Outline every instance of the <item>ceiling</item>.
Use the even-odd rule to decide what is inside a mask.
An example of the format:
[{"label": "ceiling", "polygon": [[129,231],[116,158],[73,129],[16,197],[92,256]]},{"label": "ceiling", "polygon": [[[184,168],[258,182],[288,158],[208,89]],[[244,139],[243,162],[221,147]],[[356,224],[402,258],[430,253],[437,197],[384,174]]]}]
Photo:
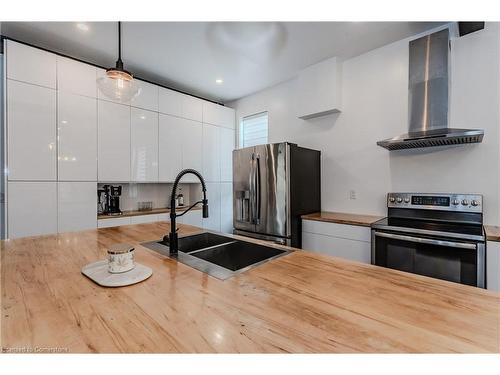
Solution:
[{"label": "ceiling", "polygon": [[[124,22],[122,26],[122,58],[127,69],[139,77],[211,99],[225,102],[242,97],[291,78],[301,69],[330,57],[349,58],[387,44],[441,25],[443,22],[217,22]],[[117,57],[117,24],[113,22],[2,22],[0,31],[3,35],[103,66],[113,66]],[[217,84],[216,79],[222,79],[223,83]]]}]

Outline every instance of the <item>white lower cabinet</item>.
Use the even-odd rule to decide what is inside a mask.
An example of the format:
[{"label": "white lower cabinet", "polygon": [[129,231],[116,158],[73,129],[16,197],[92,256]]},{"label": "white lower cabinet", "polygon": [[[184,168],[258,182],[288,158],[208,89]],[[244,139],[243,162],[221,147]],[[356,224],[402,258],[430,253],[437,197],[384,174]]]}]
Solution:
[{"label": "white lower cabinet", "polygon": [[157,217],[157,221],[164,222],[169,222],[170,220],[170,214],[168,213],[164,213],[162,214],[158,214]]},{"label": "white lower cabinet", "polygon": [[220,191],[221,223],[221,227],[220,231],[224,233],[232,233],[233,229],[233,201],[232,196],[233,188],[232,183],[220,183]]},{"label": "white lower cabinet", "polygon": [[487,281],[486,279],[487,289],[500,292],[500,242],[487,241],[486,268],[486,273]]},{"label": "white lower cabinet", "polygon": [[130,219],[130,224],[135,224],[150,223],[158,221],[158,215],[152,214],[153,215],[148,215],[132,216]]},{"label": "white lower cabinet", "polygon": [[124,225],[130,225],[131,223],[130,217],[121,217],[117,218],[111,218],[98,220],[98,228],[106,228],[119,226]]},{"label": "white lower cabinet", "polygon": [[311,251],[364,263],[371,263],[371,235],[370,228],[366,227],[331,223],[303,220],[302,224],[303,228],[302,235],[302,249]]},{"label": "white lower cabinet", "polygon": [[209,213],[209,218],[203,218],[203,228],[215,231],[220,231],[221,227],[221,204],[220,183],[207,183],[206,186],[207,190],[207,194]]},{"label": "white lower cabinet", "polygon": [[95,229],[97,225],[97,210],[96,199],[97,183],[93,182],[58,182],[58,232],[62,232],[77,231],[91,229]]},{"label": "white lower cabinet", "polygon": [[191,225],[194,226],[201,228],[203,227],[202,216],[202,210],[193,210],[180,217],[178,221],[181,224]]},{"label": "white lower cabinet", "polygon": [[8,238],[12,239],[22,237],[57,233],[57,182],[8,182],[8,189],[9,194],[8,201]]}]

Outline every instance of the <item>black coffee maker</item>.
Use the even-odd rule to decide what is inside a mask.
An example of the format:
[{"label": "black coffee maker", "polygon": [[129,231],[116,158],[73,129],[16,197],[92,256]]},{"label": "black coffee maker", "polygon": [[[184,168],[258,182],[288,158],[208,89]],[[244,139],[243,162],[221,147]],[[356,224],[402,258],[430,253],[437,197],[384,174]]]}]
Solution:
[{"label": "black coffee maker", "polygon": [[102,194],[104,197],[104,207],[102,207],[102,214],[109,215],[121,215],[122,213],[120,209],[120,198],[122,191],[122,186],[103,185],[101,189],[98,190],[98,203],[101,204]]}]

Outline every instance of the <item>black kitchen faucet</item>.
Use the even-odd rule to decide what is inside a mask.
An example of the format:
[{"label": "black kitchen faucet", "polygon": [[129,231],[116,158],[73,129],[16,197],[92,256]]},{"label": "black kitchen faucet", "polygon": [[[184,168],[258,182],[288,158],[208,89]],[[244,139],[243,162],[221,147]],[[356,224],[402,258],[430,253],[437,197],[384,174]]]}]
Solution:
[{"label": "black kitchen faucet", "polygon": [[[170,201],[170,219],[171,227],[170,232],[168,236],[164,236],[163,241],[168,243],[169,249],[170,254],[178,254],[178,236],[176,226],[176,218],[181,216],[185,214],[193,208],[200,203],[202,203],[202,218],[209,218],[208,209],[208,201],[206,197],[206,186],[205,182],[203,178],[199,172],[193,169],[185,169],[180,172],[177,176],[174,182],[171,194]],[[175,198],[178,184],[180,180],[184,175],[189,173],[197,176],[201,183],[203,195],[203,199],[191,205],[190,207],[180,214],[176,214],[175,210],[176,206],[175,202]]]}]

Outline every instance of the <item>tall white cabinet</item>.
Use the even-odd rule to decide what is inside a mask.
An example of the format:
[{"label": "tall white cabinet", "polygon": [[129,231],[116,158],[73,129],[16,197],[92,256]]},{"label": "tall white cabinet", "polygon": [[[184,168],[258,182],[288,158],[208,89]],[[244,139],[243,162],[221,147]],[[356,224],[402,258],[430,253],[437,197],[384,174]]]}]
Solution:
[{"label": "tall white cabinet", "polygon": [[[182,218],[186,223],[218,231],[232,232],[232,153],[235,142],[235,113],[232,109],[140,80],[141,93],[129,103],[117,103],[104,96],[97,87],[96,78],[103,74],[105,70],[12,41],[6,40],[6,80],[8,168],[7,199],[7,234],[9,238],[97,228],[96,196],[97,183],[171,183],[182,169],[190,168],[200,171],[207,182],[211,217],[202,220],[201,210],[191,212]],[[186,175],[181,182],[200,183],[193,175]]]},{"label": "tall white cabinet", "polygon": [[159,132],[158,124],[159,118],[157,112],[135,108],[131,108],[131,145],[130,149],[131,155],[131,175],[130,180],[136,182],[158,182],[158,130]]},{"label": "tall white cabinet", "polygon": [[53,89],[16,81],[8,80],[7,85],[7,130],[9,146],[8,150],[9,180],[56,181],[56,91]]},{"label": "tall white cabinet", "polygon": [[115,103],[102,100],[98,100],[98,180],[109,182],[125,182],[130,181],[130,106]]}]

